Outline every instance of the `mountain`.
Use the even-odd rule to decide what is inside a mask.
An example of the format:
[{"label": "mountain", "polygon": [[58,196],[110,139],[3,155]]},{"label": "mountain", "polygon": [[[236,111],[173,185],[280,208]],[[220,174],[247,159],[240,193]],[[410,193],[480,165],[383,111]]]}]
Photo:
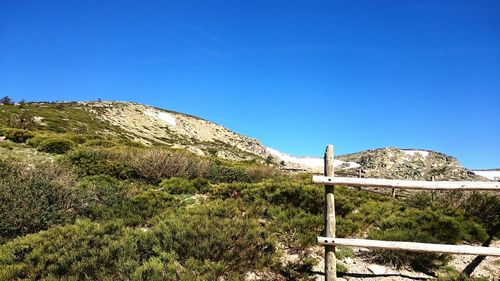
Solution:
[{"label": "mountain", "polygon": [[[306,171],[319,173],[323,172],[323,159],[312,157],[295,157],[265,146],[258,140],[234,132],[222,126],[195,116],[130,102],[101,101],[97,102],[61,102],[55,103],[41,102],[12,106],[0,106],[0,125],[11,127],[62,132],[71,132],[107,135],[124,138],[147,145],[160,145],[187,150],[202,156],[213,156],[230,160],[267,162],[291,171]],[[433,179],[438,180],[446,179],[453,180],[484,180],[484,178],[476,175],[461,166],[457,159],[438,152],[414,149],[382,148],[345,155],[336,156],[335,163],[336,171],[341,175],[356,175],[359,168],[365,177],[399,178],[429,180]]]},{"label": "mountain", "polygon": [[[40,102],[14,106],[0,106],[0,125],[20,128],[66,132],[101,134],[124,138],[147,145],[161,145],[188,150],[202,156],[213,156],[225,159],[241,161],[257,161],[271,163],[281,166],[285,169],[307,171],[321,171],[323,167],[323,160],[318,158],[291,156],[265,146],[258,140],[236,133],[222,126],[195,116],[130,102],[101,101],[97,102],[60,102],[56,103]],[[335,166],[339,168],[357,167],[357,163],[346,163],[336,159]]]},{"label": "mountain", "polygon": [[486,179],[462,167],[458,160],[451,156],[438,152],[428,150],[416,149],[402,149],[391,147],[363,151],[356,153],[338,156],[339,160],[356,162],[361,166],[364,177],[384,178],[395,179],[432,180],[484,180]]}]

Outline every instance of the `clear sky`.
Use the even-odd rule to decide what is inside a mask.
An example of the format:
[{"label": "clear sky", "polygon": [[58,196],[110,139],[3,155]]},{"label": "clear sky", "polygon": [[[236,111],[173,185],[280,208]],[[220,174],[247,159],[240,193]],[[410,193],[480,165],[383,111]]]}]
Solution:
[{"label": "clear sky", "polygon": [[0,96],[8,95],[15,100],[90,100],[101,99],[134,101],[196,115],[221,124],[240,133],[262,140],[264,144],[295,155],[321,155],[326,144],[333,143],[338,154],[386,146],[431,149],[454,155],[468,168],[500,168],[500,2],[479,0],[343,1],[211,1],[39,0],[1,0],[0,5]]}]

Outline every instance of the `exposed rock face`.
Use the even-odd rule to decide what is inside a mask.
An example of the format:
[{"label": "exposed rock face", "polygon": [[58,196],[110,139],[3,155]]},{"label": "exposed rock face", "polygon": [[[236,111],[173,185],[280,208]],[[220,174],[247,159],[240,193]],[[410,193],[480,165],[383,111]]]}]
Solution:
[{"label": "exposed rock face", "polygon": [[86,102],[81,104],[89,111],[97,114],[101,120],[106,121],[124,130],[128,137],[145,144],[163,144],[185,149],[201,155],[211,155],[234,160],[248,160],[258,158],[264,159],[268,155],[265,148],[259,141],[236,133],[220,125],[192,116],[176,112],[168,111],[149,106],[127,102]]},{"label": "exposed rock face", "polygon": [[433,178],[435,180],[484,180],[484,178],[478,176],[462,167],[458,161],[453,157],[437,152],[427,150],[401,149],[389,147],[390,148],[384,148],[364,151],[356,153],[338,156],[338,159],[345,161],[352,161],[360,164],[363,171],[363,176],[367,177],[397,179],[429,180]]},{"label": "exposed rock face", "polygon": [[[230,160],[250,160],[254,159],[270,162],[288,169],[293,169],[302,171],[323,172],[323,159],[310,157],[297,157],[285,154],[273,149],[263,146],[260,141],[236,133],[224,127],[197,117],[176,112],[164,110],[149,106],[128,102],[84,102],[80,104],[84,109],[97,115],[102,120],[120,128],[124,131],[127,137],[148,145],[153,144],[160,144],[169,145],[175,148],[183,148],[199,155],[211,155]],[[346,163],[336,159],[335,166],[339,168],[351,168],[360,166],[355,163]]]}]

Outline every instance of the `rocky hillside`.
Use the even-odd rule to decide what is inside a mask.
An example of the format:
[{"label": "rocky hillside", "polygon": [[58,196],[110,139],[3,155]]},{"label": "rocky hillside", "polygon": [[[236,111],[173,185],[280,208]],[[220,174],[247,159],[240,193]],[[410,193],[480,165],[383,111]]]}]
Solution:
[{"label": "rocky hillside", "polygon": [[[255,159],[270,162],[288,169],[293,169],[311,171],[321,171],[323,167],[323,160],[309,157],[294,157],[265,146],[258,140],[241,135],[215,123],[193,116],[134,103],[102,102],[80,103],[85,109],[98,115],[100,119],[122,129],[128,137],[142,142],[146,144],[164,144],[179,148],[184,148],[200,155],[218,157],[233,160],[251,160]],[[354,163],[347,163],[337,160],[335,164],[339,168],[349,168],[359,166]]]},{"label": "rocky hillside", "polygon": [[361,166],[364,177],[399,179],[430,180],[433,178],[435,180],[484,180],[484,178],[475,174],[461,166],[457,159],[451,156],[441,153],[427,150],[409,149],[402,149],[390,147],[370,150],[339,156],[339,160],[356,162]]},{"label": "rocky hillside", "polygon": [[[265,146],[258,140],[241,135],[215,123],[194,116],[130,102],[120,102],[101,101],[93,102],[30,103],[16,106],[0,106],[0,126],[61,132],[104,134],[121,137],[148,145],[161,145],[188,150],[202,156],[212,156],[232,160],[267,162],[289,170],[321,173],[323,169],[323,159],[311,157],[295,157]],[[359,167],[366,177],[376,177],[430,180],[432,176],[436,180],[467,180],[484,179],[463,168],[455,158],[436,152],[424,150],[407,150],[395,148],[382,148],[336,157],[335,167],[339,174],[354,175]]]},{"label": "rocky hillside", "polygon": [[[0,125],[33,130],[47,130],[59,132],[70,132],[100,134],[104,134],[126,138],[147,145],[163,145],[175,148],[185,149],[202,156],[213,156],[225,159],[235,160],[268,162],[286,169],[306,171],[323,171],[323,159],[291,156],[265,146],[258,140],[241,135],[215,123],[194,116],[130,102],[119,102],[101,101],[99,102],[70,102],[48,103],[40,102],[14,106],[0,106]],[[336,168],[358,167],[356,163],[345,163],[336,159]]]},{"label": "rocky hillside", "polygon": [[127,137],[147,145],[160,144],[169,145],[176,148],[184,148],[200,155],[210,155],[233,160],[249,160],[259,158],[264,160],[267,155],[265,147],[257,140],[238,134],[219,125],[194,116],[173,112],[135,103],[109,102],[87,102],[78,104],[84,109],[95,114],[101,120],[121,129]]}]

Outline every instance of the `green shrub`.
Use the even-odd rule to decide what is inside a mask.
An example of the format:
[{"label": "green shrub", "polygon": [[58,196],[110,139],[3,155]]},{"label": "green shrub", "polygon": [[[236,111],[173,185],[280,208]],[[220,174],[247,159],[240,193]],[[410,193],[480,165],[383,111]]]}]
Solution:
[{"label": "green shrub", "polygon": [[[10,239],[20,235],[36,232],[56,224],[64,223],[73,220],[82,203],[79,194],[75,188],[75,176],[64,167],[48,161],[39,162],[20,159],[0,158],[0,218],[0,240]],[[29,163],[30,169],[26,168]]]},{"label": "green shrub", "polygon": [[23,143],[27,141],[29,139],[34,137],[33,133],[27,130],[22,129],[6,128],[8,129],[4,129],[3,133],[6,138],[7,139],[17,143]]},{"label": "green shrub", "polygon": [[[393,212],[389,215],[382,215],[376,225],[369,233],[370,238],[382,240],[403,241],[434,243],[456,244],[465,241],[483,241],[488,238],[486,232],[483,227],[459,214],[448,213],[444,210],[436,210],[428,208],[422,210],[410,208]],[[427,254],[382,250],[375,251],[377,258],[380,262],[388,263],[398,267],[409,265],[418,270],[427,270],[434,269],[443,264],[447,261],[448,255],[425,253]]]},{"label": "green shrub", "polygon": [[[214,281],[229,273],[234,277],[238,276],[240,280],[247,271],[268,266],[274,262],[275,244],[270,235],[256,219],[245,215],[250,208],[238,200],[217,200],[202,206],[165,212],[154,220],[158,223],[146,233],[149,242],[142,247],[146,257],[159,250],[165,252],[173,252],[177,254],[177,260],[184,265],[189,265],[190,260],[209,262],[222,265],[222,267],[214,266],[210,269]],[[160,245],[158,250],[151,246],[155,244]]]},{"label": "green shrub", "polygon": [[37,134],[32,138],[28,139],[26,143],[31,146],[35,148],[39,146],[41,142],[49,138],[50,137],[44,134]]},{"label": "green shrub", "polygon": [[85,221],[80,221],[76,224],[53,228],[48,231],[34,235],[30,235],[0,246],[0,280],[12,280],[36,278],[46,280],[72,279],[77,280],[108,280],[112,279],[127,280],[128,272],[132,272],[140,261],[136,257],[134,248],[136,239],[135,234],[115,223],[102,225]]},{"label": "green shrub", "polygon": [[427,192],[414,192],[416,193],[411,193],[409,196],[404,199],[404,204],[409,207],[411,208],[424,209],[431,206],[432,204],[432,199],[431,195]]},{"label": "green shrub", "polygon": [[82,145],[89,147],[97,147],[95,146],[104,147],[112,147],[117,145],[117,143],[113,141],[104,139],[92,139],[87,141]]},{"label": "green shrub", "polygon": [[124,201],[126,197],[128,191],[125,185],[116,179],[107,175],[98,175],[84,178],[79,184],[79,188],[83,190],[85,194],[89,199],[88,203],[95,204],[99,204],[107,206],[112,206],[117,205]]},{"label": "green shrub", "polygon": [[141,153],[135,153],[131,159],[130,164],[138,175],[150,182],[156,183],[165,178],[177,177],[191,179],[202,177],[205,177],[209,162],[184,151],[177,151],[162,149],[146,149],[139,152]]},{"label": "green shrub", "polygon": [[[152,217],[161,213],[166,209],[172,207],[177,207],[182,205],[180,199],[169,194],[150,187],[134,187],[129,183],[117,180],[116,178],[105,175],[99,175],[84,177],[79,186],[79,190],[83,199],[85,206],[81,208],[79,214],[92,219],[101,221],[114,220],[120,220],[126,225],[131,226],[146,225]],[[138,188],[142,190],[135,190]],[[131,193],[138,193],[135,195]]]},{"label": "green shrub", "polygon": [[129,185],[110,176],[106,175],[98,175],[86,177],[79,183],[79,190],[85,202],[85,207],[80,209],[80,214],[95,220],[103,220],[120,219],[125,223],[129,225],[136,225],[141,223],[142,220],[141,211],[134,203],[128,194],[129,190]]},{"label": "green shrub", "polygon": [[69,140],[60,138],[48,138],[50,139],[43,140],[37,147],[38,150],[42,152],[52,153],[57,154],[63,154],[72,149],[75,145],[75,143]]},{"label": "green shrub", "polygon": [[345,246],[341,246],[336,248],[336,253],[335,251],[336,258],[341,260],[347,258],[352,257],[354,253],[352,248],[350,247]]},{"label": "green shrub", "polygon": [[120,150],[79,148],[81,149],[74,150],[67,153],[64,159],[70,164],[76,167],[77,172],[81,175],[85,176],[98,175],[102,174],[112,176],[119,179],[131,179],[139,177],[133,168],[127,161],[129,157],[128,153]]},{"label": "green shrub", "polygon": [[[124,218],[130,217],[128,224],[133,225],[148,225],[150,220],[155,216],[163,212],[169,208],[178,208],[185,205],[185,201],[178,197],[155,189],[149,189],[128,199],[129,203],[123,206],[130,206],[126,209],[129,213],[122,212]],[[117,211],[117,209],[113,207],[112,211]]]},{"label": "green shrub", "polygon": [[303,251],[309,247],[316,244],[316,238],[321,232],[323,228],[323,220],[322,216],[311,214],[304,211],[298,208],[285,208],[270,206],[272,207],[267,207],[267,214],[271,220],[270,225],[273,229],[273,233],[276,233],[280,238],[280,242],[285,247],[289,249],[299,250]]},{"label": "green shrub", "polygon": [[244,169],[236,167],[223,166],[216,164],[211,165],[207,176],[210,181],[217,182],[230,182],[245,181],[246,174]]},{"label": "green shrub", "polygon": [[245,169],[245,178],[241,179],[250,182],[257,182],[261,181],[265,179],[276,178],[284,175],[279,170],[274,167],[265,165],[252,165],[246,168]]},{"label": "green shrub", "polygon": [[280,181],[266,181],[252,186],[253,188],[241,190],[241,194],[242,198],[251,201],[269,202],[270,204],[299,208],[312,214],[322,214],[323,210],[323,195],[324,193],[321,189],[314,185],[306,185],[298,183],[292,183],[286,180]]},{"label": "green shrub", "polygon": [[474,218],[484,226],[490,236],[500,235],[500,197],[498,194],[494,194],[482,192],[473,192],[469,193],[465,200],[463,200],[459,206],[466,214]]},{"label": "green shrub", "polygon": [[247,208],[241,202],[231,201],[216,201],[204,206],[196,206],[192,208],[181,208],[166,212],[156,218],[154,224],[146,230],[137,230],[125,227],[119,223],[95,223],[83,220],[71,225],[53,227],[47,231],[17,239],[0,246],[0,280],[12,280],[32,278],[58,280],[62,279],[79,280],[89,279],[98,280],[242,280],[248,271],[264,271],[278,265],[275,244],[270,235],[255,219],[241,216]]},{"label": "green shrub", "polygon": [[[449,255],[434,253],[418,253],[405,251],[385,250],[374,250],[375,260],[380,263],[389,264],[398,268],[405,266],[410,266],[417,270],[426,272],[437,268],[445,263],[449,259]],[[428,233],[417,231],[419,230],[412,231],[396,229],[390,229],[392,230],[372,231],[370,235],[371,240],[372,239],[394,241],[406,241],[432,243],[438,243],[440,242]]]},{"label": "green shrub", "polygon": [[[306,255],[299,253],[299,258],[294,261],[289,261],[284,265],[276,270],[283,275],[284,280],[307,280],[312,281],[316,279],[313,273],[313,267],[317,264],[316,260]],[[337,272],[340,272],[342,269],[342,265],[339,263],[337,263]]]},{"label": "green shrub", "polygon": [[75,209],[78,208],[79,202],[74,193],[70,190],[62,186],[47,181],[43,179],[33,179],[26,182],[12,181],[4,181],[0,182],[0,218],[0,238],[8,239],[46,229],[54,225],[72,221],[76,214]]},{"label": "green shrub", "polygon": [[171,194],[191,194],[198,193],[202,191],[206,190],[209,184],[208,180],[204,179],[200,179],[190,180],[179,178],[169,178],[171,179],[166,179],[161,182],[160,186],[162,190]]},{"label": "green shrub", "polygon": [[448,273],[450,274],[442,275],[438,276],[437,281],[485,281],[494,280],[487,277],[470,277],[463,273]]},{"label": "green shrub", "polygon": [[2,182],[7,178],[15,174],[17,169],[19,169],[19,167],[18,163],[16,163],[14,159],[12,159],[5,157],[0,157],[0,178]]}]

